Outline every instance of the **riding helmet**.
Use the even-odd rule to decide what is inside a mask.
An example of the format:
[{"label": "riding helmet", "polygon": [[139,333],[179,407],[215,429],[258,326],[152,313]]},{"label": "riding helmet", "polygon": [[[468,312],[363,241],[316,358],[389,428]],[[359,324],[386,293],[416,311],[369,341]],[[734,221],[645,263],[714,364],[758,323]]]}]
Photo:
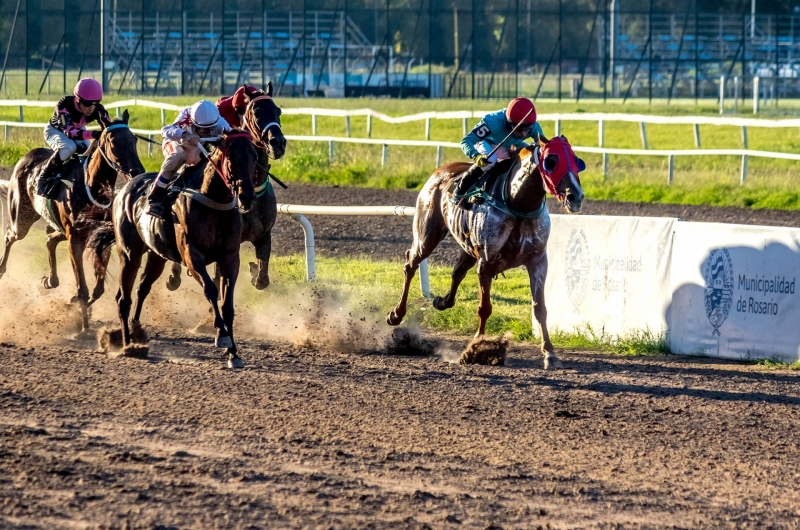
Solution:
[{"label": "riding helmet", "polygon": [[537,116],[534,104],[528,98],[518,97],[511,101],[506,110],[506,118],[510,123],[517,124],[524,120],[524,124],[533,124],[536,122]]},{"label": "riding helmet", "polygon": [[191,107],[190,113],[190,117],[194,125],[198,127],[208,128],[216,125],[219,120],[220,116],[218,109],[213,103],[207,100],[200,100]]},{"label": "riding helmet", "polygon": [[102,100],[103,94],[102,86],[97,80],[90,78],[85,78],[78,81],[74,89],[74,95],[85,101],[98,102]]}]

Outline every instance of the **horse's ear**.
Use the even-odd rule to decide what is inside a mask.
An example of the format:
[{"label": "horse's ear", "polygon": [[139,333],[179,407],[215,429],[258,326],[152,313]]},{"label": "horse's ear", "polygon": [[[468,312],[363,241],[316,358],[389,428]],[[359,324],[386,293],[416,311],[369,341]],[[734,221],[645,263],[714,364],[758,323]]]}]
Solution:
[{"label": "horse's ear", "polygon": [[242,85],[242,88],[244,88],[244,92],[248,99],[253,99],[253,98],[255,94],[250,90],[249,86],[245,85]]},{"label": "horse's ear", "polygon": [[273,85],[271,81],[269,81],[267,85],[267,88],[266,95],[272,97],[273,95]]},{"label": "horse's ear", "polygon": [[560,136],[561,140],[562,139],[568,143],[568,139],[562,134]]},{"label": "horse's ear", "polygon": [[125,124],[128,124],[129,122],[129,111],[126,109],[125,109],[122,115],[122,119]]}]

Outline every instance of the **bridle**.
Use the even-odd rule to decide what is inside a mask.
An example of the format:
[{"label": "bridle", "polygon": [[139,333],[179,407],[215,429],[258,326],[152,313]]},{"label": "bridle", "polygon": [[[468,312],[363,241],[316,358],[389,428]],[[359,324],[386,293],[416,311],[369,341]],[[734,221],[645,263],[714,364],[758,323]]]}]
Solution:
[{"label": "bridle", "polygon": [[[105,145],[100,145],[99,139],[96,151],[99,151],[106,163],[119,175],[123,175],[129,182],[134,176],[130,172],[123,170],[121,166],[115,162],[111,160],[105,152]],[[90,201],[93,205],[103,209],[108,209],[113,204],[113,195],[110,202],[105,205],[98,202],[94,197],[91,191],[88,181],[88,175],[87,166],[92,157],[89,157],[84,164],[84,184],[87,195]],[[103,130],[106,131],[123,128],[127,129],[128,125],[124,123],[118,123],[108,126]]]},{"label": "bridle", "polygon": [[267,143],[263,141],[263,134],[271,127],[276,127],[282,131],[280,123],[273,121],[264,126],[263,129],[259,129],[255,117],[255,103],[259,101],[267,99],[272,100],[272,97],[268,95],[262,95],[250,100],[245,111],[243,122],[244,126],[252,135],[254,146],[269,151],[269,147]]}]

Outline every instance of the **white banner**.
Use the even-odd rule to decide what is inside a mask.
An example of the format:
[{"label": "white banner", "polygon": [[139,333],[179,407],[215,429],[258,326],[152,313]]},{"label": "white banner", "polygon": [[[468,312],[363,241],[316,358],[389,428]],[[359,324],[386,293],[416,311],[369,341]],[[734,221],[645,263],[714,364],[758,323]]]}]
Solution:
[{"label": "white banner", "polygon": [[670,303],[670,267],[672,247],[672,231],[678,219],[574,215],[552,215],[552,228],[547,250],[549,266],[545,292],[549,328],[570,331],[590,325],[595,332],[614,336],[625,335],[634,330],[649,330],[655,333],[667,332],[666,312]]},{"label": "white banner", "polygon": [[738,359],[778,358],[789,361],[800,359],[800,294],[797,279],[800,274],[800,229],[708,223],[676,223],[672,275],[673,303],[669,315],[671,349],[673,353],[700,354]]}]

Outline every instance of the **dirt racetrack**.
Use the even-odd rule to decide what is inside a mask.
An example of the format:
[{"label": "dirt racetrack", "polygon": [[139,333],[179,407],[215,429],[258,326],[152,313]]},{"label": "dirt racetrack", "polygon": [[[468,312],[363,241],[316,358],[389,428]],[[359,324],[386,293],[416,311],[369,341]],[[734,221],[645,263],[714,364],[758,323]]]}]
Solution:
[{"label": "dirt racetrack", "polygon": [[[271,337],[240,309],[239,344],[248,367],[240,371],[226,370],[211,338],[184,330],[205,311],[189,284],[175,299],[155,288],[150,324],[151,356],[148,361],[109,357],[96,351],[96,342],[69,339],[59,311],[68,291],[42,292],[21,246],[18,265],[0,283],[0,528],[711,528],[794,528],[800,525],[800,451],[797,440],[800,373],[714,359],[671,356],[630,358],[563,351],[564,369],[544,372],[538,350],[528,344],[513,344],[504,367],[463,366],[443,360],[467,341],[446,336],[438,357],[399,357],[381,353],[386,326],[360,328],[364,348],[355,350],[316,340],[330,331],[309,326],[306,341]],[[407,220],[389,218],[320,218],[313,219],[319,253],[402,255],[411,233]],[[412,204],[414,193],[346,190],[294,186],[278,200],[297,203]],[[285,218],[276,229],[276,253],[296,252],[303,233]],[[113,322],[112,297],[107,294],[93,319]],[[265,323],[286,319],[275,304],[258,316]],[[773,213],[739,211],[730,214],[738,223]],[[796,214],[777,213],[774,218],[793,225]],[[70,272],[62,267],[62,281],[71,290]],[[589,203],[602,214],[609,204]]]}]

